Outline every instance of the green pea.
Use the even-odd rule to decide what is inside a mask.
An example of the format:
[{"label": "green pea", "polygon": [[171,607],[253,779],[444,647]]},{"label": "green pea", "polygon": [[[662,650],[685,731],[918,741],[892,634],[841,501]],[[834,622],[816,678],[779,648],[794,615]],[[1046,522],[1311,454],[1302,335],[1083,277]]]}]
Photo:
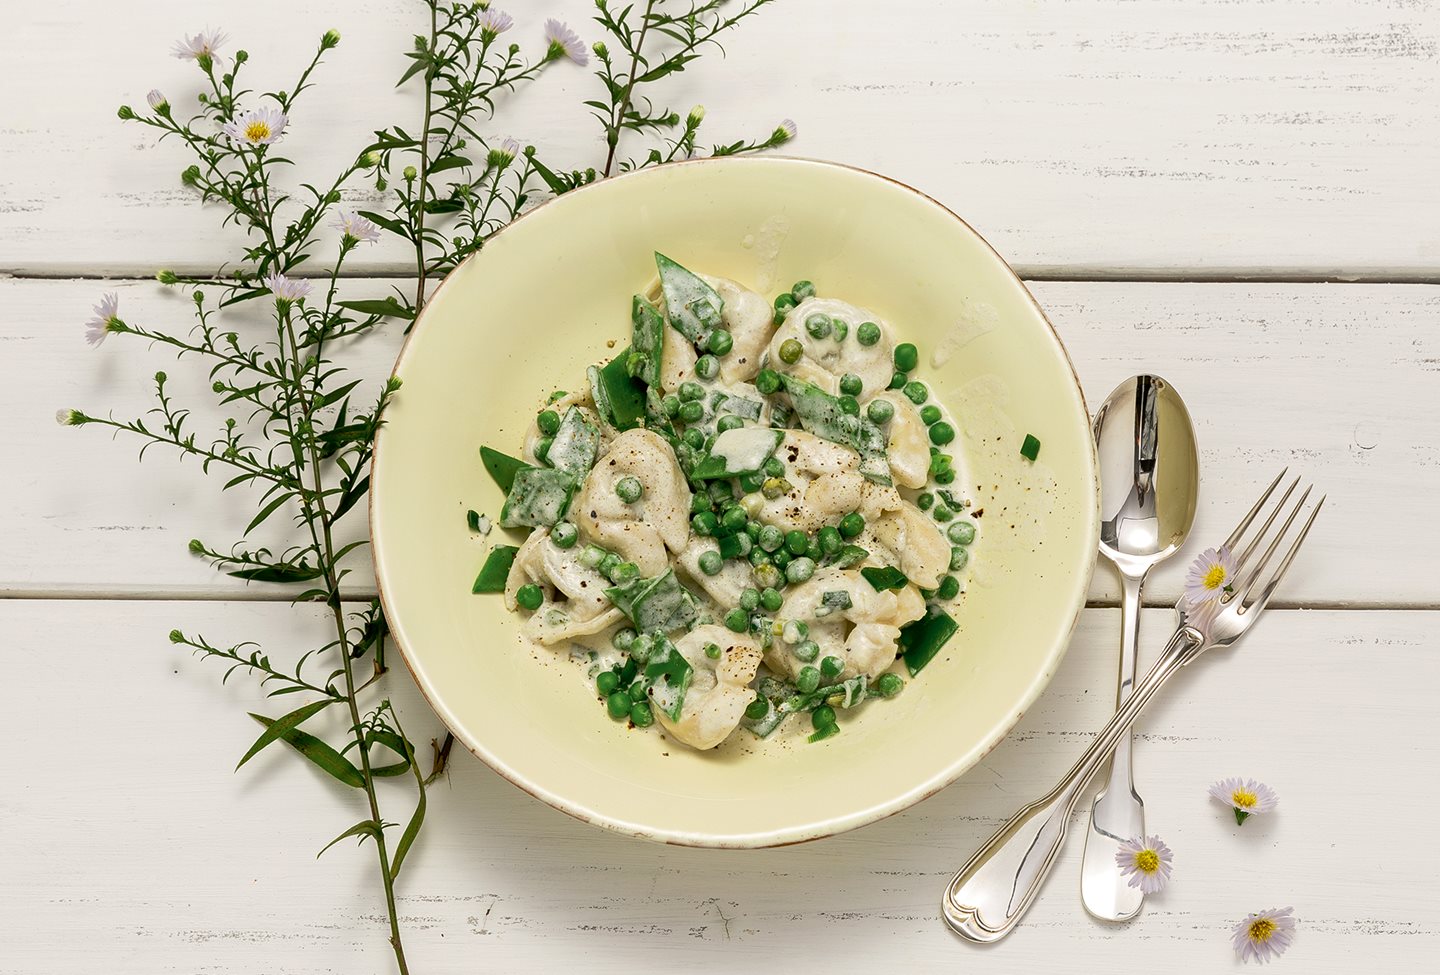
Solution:
[{"label": "green pea", "polygon": [[757,721],[764,718],[769,713],[770,707],[768,700],[761,695],[757,694],[755,698],[747,707],[745,711],[745,717],[753,721]]},{"label": "green pea", "polygon": [[954,482],[956,478],[956,472],[951,468],[947,468],[935,474],[935,478],[936,482],[942,485],[948,485]]},{"label": "green pea", "polygon": [[731,543],[736,547],[736,557],[747,557],[753,548],[753,543],[747,532],[742,529],[736,532],[731,536]]},{"label": "green pea", "polygon": [[575,525],[569,522],[559,522],[552,528],[550,537],[552,542],[558,547],[562,549],[572,548],[578,540],[578,530]]},{"label": "green pea", "polygon": [[902,389],[908,381],[908,375],[904,372],[898,371],[893,373],[888,388],[894,390]]},{"label": "green pea", "polygon": [[738,479],[741,490],[746,494],[754,493],[760,490],[765,479],[763,474],[759,473],[748,473],[740,476]]},{"label": "green pea", "polygon": [[881,331],[879,327],[875,322],[867,321],[862,323],[857,327],[856,336],[858,341],[862,346],[869,347],[874,345],[881,339]]},{"label": "green pea", "polygon": [[808,663],[815,660],[819,653],[819,644],[812,640],[804,640],[791,648],[791,651],[798,660]]},{"label": "green pea", "polygon": [[941,504],[936,504],[932,512],[932,517],[938,522],[945,523],[953,519],[954,513],[952,509],[945,505]]},{"label": "green pea", "polygon": [[717,432],[723,433],[733,429],[736,429],[744,426],[744,420],[740,417],[726,414],[719,419],[716,426]]},{"label": "green pea", "polygon": [[599,564],[598,569],[604,575],[609,576],[622,561],[621,557],[614,553],[607,553]]},{"label": "green pea", "polygon": [[838,398],[839,405],[842,412],[851,416],[858,416],[859,412],[859,403],[855,396],[851,395],[843,395]]},{"label": "green pea", "polygon": [[916,504],[919,509],[923,511],[927,510],[935,503],[935,495],[929,492],[923,492],[917,496]]},{"label": "green pea", "polygon": [[715,576],[723,569],[724,558],[715,550],[708,550],[699,556],[698,563],[699,567],[704,574],[710,576]]},{"label": "green pea", "polygon": [[706,354],[699,357],[696,362],[695,369],[697,375],[705,379],[712,379],[718,374],[719,368],[719,364],[718,360],[714,355]]},{"label": "green pea", "polygon": [[777,392],[782,384],[778,373],[767,368],[760,370],[756,378],[756,388],[763,395],[771,395]]},{"label": "green pea", "polygon": [[817,561],[824,555],[823,549],[819,540],[818,535],[813,535],[808,538],[805,555],[812,560]]},{"label": "green pea", "polygon": [[692,526],[696,533],[703,536],[713,536],[718,528],[718,519],[711,511],[702,511],[693,516],[691,520]]},{"label": "green pea", "polygon": [[646,700],[648,687],[646,683],[643,679],[638,679],[633,682],[628,690],[628,695],[632,702],[638,702]]},{"label": "green pea", "polygon": [[635,638],[628,652],[631,658],[642,664],[647,661],[656,648],[654,638],[644,634],[639,634]]},{"label": "green pea", "polygon": [[770,587],[766,587],[760,594],[760,605],[767,611],[772,613],[778,611],[783,605],[783,596],[777,589]]},{"label": "green pea", "polygon": [[969,522],[960,521],[951,525],[947,530],[947,536],[952,543],[958,545],[968,545],[972,543],[975,537],[976,531],[974,524]]},{"label": "green pea", "polygon": [[786,577],[789,582],[798,584],[807,581],[813,576],[816,565],[815,561],[808,556],[800,556],[793,559],[786,567]]},{"label": "green pea", "polygon": [[940,420],[942,416],[940,408],[933,404],[928,404],[919,411],[921,420],[928,425],[933,424]]},{"label": "green pea", "polygon": [[684,444],[694,450],[699,450],[703,447],[705,440],[703,431],[696,429],[688,429],[683,433],[681,438]]},{"label": "green pea", "polygon": [[780,548],[785,542],[785,533],[777,527],[772,525],[763,525],[758,540],[759,546],[767,552],[773,552]]},{"label": "green pea", "polygon": [[803,353],[803,348],[797,340],[793,339],[788,339],[781,343],[779,350],[779,356],[782,361],[787,364],[793,364],[798,361]]},{"label": "green pea", "polygon": [[896,346],[893,353],[893,362],[898,370],[909,372],[914,370],[918,364],[918,348],[912,343],[903,343]]},{"label": "green pea", "polygon": [[808,542],[808,538],[805,532],[797,530],[793,530],[785,533],[785,545],[792,555],[801,555],[805,553]]},{"label": "green pea", "polygon": [[678,416],[685,424],[695,424],[704,420],[705,410],[703,403],[694,400],[683,402]]},{"label": "green pea", "polygon": [[930,426],[929,431],[930,440],[937,445],[944,445],[949,443],[954,440],[955,435],[955,431],[952,425],[944,421],[939,421]]},{"label": "green pea", "polygon": [[762,482],[761,492],[766,499],[774,500],[788,493],[793,487],[788,480],[777,477],[768,477]]},{"label": "green pea", "polygon": [[820,312],[815,312],[806,317],[805,322],[806,331],[814,338],[820,339],[829,335],[832,330],[832,322],[829,316]]},{"label": "green pea", "polygon": [[787,568],[793,557],[786,548],[782,548],[771,554],[772,564],[778,569],[783,571]]},{"label": "green pea", "polygon": [[615,648],[624,652],[629,651],[633,645],[637,636],[636,631],[630,628],[624,628],[617,631],[612,635],[611,642]]},{"label": "green pea", "polygon": [[760,522],[753,520],[746,522],[745,531],[748,537],[754,542],[757,540],[762,526]]},{"label": "green pea", "polygon": [[796,688],[802,693],[811,693],[817,689],[821,678],[820,671],[813,666],[808,665],[801,668],[795,679]]},{"label": "green pea", "polygon": [[938,596],[943,600],[952,600],[959,594],[960,588],[958,579],[952,575],[947,575],[942,578],[940,586],[937,592]]},{"label": "green pea", "polygon": [[665,417],[673,418],[678,415],[681,405],[681,401],[676,394],[671,393],[663,396],[661,400],[661,411]]},{"label": "green pea", "polygon": [[936,474],[951,467],[952,462],[952,458],[948,455],[941,453],[932,454],[930,466],[930,473]]},{"label": "green pea", "polygon": [[763,473],[769,477],[779,478],[785,474],[785,465],[778,457],[772,456],[767,458],[762,466]]},{"label": "green pea", "polygon": [[835,656],[827,656],[821,661],[820,668],[822,676],[828,679],[832,679],[840,675],[844,668],[844,664],[842,660]]},{"label": "green pea", "polygon": [[623,561],[616,564],[609,574],[610,580],[619,586],[635,580],[639,577],[640,571],[636,563],[628,561]]},{"label": "green pea", "polygon": [[721,649],[719,645],[712,642],[704,645],[704,652],[707,658],[712,659],[719,659],[721,655]]},{"label": "green pea", "polygon": [[814,710],[811,715],[812,725],[817,731],[824,730],[836,726],[836,715],[834,709],[827,705],[821,705]]},{"label": "green pea", "polygon": [[604,549],[599,546],[592,544],[588,544],[582,551],[579,557],[579,561],[588,568],[598,568],[609,553]]},{"label": "green pea", "polygon": [[516,593],[516,600],[521,608],[531,611],[537,610],[543,602],[543,594],[541,588],[537,585],[532,583],[520,587]]},{"label": "green pea", "polygon": [[701,385],[693,381],[686,381],[681,384],[678,393],[682,402],[689,401],[696,401],[702,399],[704,395],[704,390]]},{"label": "green pea", "polygon": [[559,431],[560,423],[560,418],[558,413],[554,410],[546,409],[539,413],[536,418],[537,426],[542,433],[548,436],[552,436]]},{"label": "green pea", "polygon": [[851,512],[842,518],[838,527],[842,536],[846,538],[854,538],[863,532],[865,525],[865,518],[858,512]]},{"label": "green pea", "polygon": [[549,451],[553,443],[553,438],[546,436],[542,436],[536,440],[533,449],[536,459],[542,462],[547,460]]},{"label": "green pea", "polygon": [[887,400],[875,399],[870,402],[867,407],[867,415],[871,422],[880,425],[892,420],[894,413],[894,405]]},{"label": "green pea", "polygon": [[743,632],[747,629],[749,620],[748,614],[743,609],[735,608],[726,613],[724,620],[724,625],[732,631],[738,633]]},{"label": "green pea", "polygon": [[904,680],[894,673],[884,673],[878,678],[875,684],[876,691],[883,697],[887,698],[892,697],[904,687]]},{"label": "green pea", "polygon": [[816,292],[814,284],[808,280],[800,280],[793,285],[790,293],[796,303],[800,302],[815,296]]},{"label": "green pea", "polygon": [[845,322],[837,318],[832,320],[833,328],[833,337],[836,342],[843,342],[848,334],[849,329],[849,325]]},{"label": "green pea", "polygon": [[752,573],[756,583],[772,591],[784,584],[784,575],[775,565],[766,563],[755,567]]},{"label": "green pea", "polygon": [[840,378],[839,387],[841,393],[852,396],[859,396],[863,389],[863,382],[858,375],[851,373],[846,373]]},{"label": "green pea", "polygon": [[631,476],[624,476],[615,483],[614,489],[618,498],[627,504],[633,503],[639,500],[643,493],[643,486],[637,477]]},{"label": "green pea", "polygon": [[717,329],[711,332],[707,340],[707,349],[716,356],[725,356],[733,349],[733,335],[725,329]]},{"label": "green pea", "polygon": [[928,388],[924,383],[917,381],[911,381],[906,384],[903,389],[904,395],[918,406],[923,403],[928,399],[929,393]]},{"label": "green pea", "polygon": [[843,540],[840,532],[836,527],[827,525],[820,529],[817,536],[823,554],[828,556],[838,553],[843,546]]},{"label": "green pea", "polygon": [[632,704],[626,692],[616,691],[608,696],[606,700],[607,711],[613,720],[622,720],[629,716]]},{"label": "green pea", "polygon": [[697,490],[692,495],[690,506],[690,512],[692,515],[711,510],[712,505],[710,498],[706,492]]},{"label": "green pea", "polygon": [[744,509],[738,505],[727,510],[721,519],[721,527],[732,533],[742,531],[746,524],[748,517]]},{"label": "green pea", "polygon": [[649,727],[654,721],[653,711],[650,705],[646,700],[632,703],[628,712],[630,721],[637,727],[644,728]]},{"label": "green pea", "polygon": [[951,550],[951,556],[949,566],[952,572],[962,570],[968,562],[968,549],[960,546],[953,546]]},{"label": "green pea", "polygon": [[607,697],[618,689],[619,681],[619,676],[614,670],[606,670],[597,675],[595,683],[598,693],[603,697]]},{"label": "green pea", "polygon": [[748,587],[742,590],[739,599],[739,607],[749,612],[756,610],[760,604],[761,596],[760,592],[756,589]]},{"label": "green pea", "polygon": [[771,563],[771,555],[757,546],[751,548],[751,550],[746,557],[752,566],[757,567]]}]

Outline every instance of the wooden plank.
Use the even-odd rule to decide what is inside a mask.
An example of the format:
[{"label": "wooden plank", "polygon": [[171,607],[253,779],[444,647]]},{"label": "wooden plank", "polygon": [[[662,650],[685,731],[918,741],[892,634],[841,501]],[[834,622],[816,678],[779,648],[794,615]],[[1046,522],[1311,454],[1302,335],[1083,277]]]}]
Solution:
[{"label": "wooden plank", "polygon": [[[1425,286],[1042,283],[1034,289],[1071,351],[1092,408],[1128,374],[1158,370],[1181,389],[1197,421],[1203,467],[1202,498],[1190,554],[1221,539],[1270,476],[1287,464],[1315,479],[1330,498],[1327,514],[1281,595],[1290,603],[1434,605],[1434,552],[1440,549],[1440,523],[1417,516],[1440,488],[1440,465],[1431,424],[1440,400],[1439,288]],[[103,285],[97,282],[2,281],[0,299],[11,313],[0,342],[8,380],[0,386],[0,450],[12,475],[0,480],[0,529],[8,555],[0,565],[0,590],[14,594],[107,593],[274,597],[280,590],[241,586],[198,563],[185,549],[191,537],[226,546],[253,513],[236,494],[221,496],[193,465],[180,466],[157,450],[135,464],[136,443],[54,426],[52,414],[61,405],[131,415],[149,407],[149,376],[167,368],[177,398],[197,405],[212,400],[192,366],[175,364],[170,354],[113,338],[96,351],[83,345],[81,323]],[[182,321],[184,301],[149,282],[120,282],[123,308],[135,321]],[[358,342],[349,361],[358,374],[377,379],[387,373],[398,335]],[[1153,605],[1175,601],[1187,561],[1179,557],[1157,569],[1146,592]],[[1118,597],[1113,575],[1101,566],[1091,596],[1108,601]],[[260,537],[282,542],[288,525],[276,518]],[[355,282],[356,293],[380,294],[391,282]],[[215,427],[223,414],[203,406],[196,422]],[[368,566],[359,565],[356,593],[369,592]],[[363,512],[355,512],[352,531],[363,531]]]},{"label": "wooden plank", "polygon": [[[1440,25],[1430,4],[1387,0],[1129,3],[1124,0],[896,1],[879,17],[869,4],[777,4],[726,41],[728,60],[712,57],[674,80],[666,96],[682,112],[698,100],[708,107],[706,137],[718,142],[762,133],[787,115],[801,126],[793,153],[876,168],[932,194],[973,222],[1011,260],[1038,273],[1256,272],[1434,275],[1440,267],[1440,230],[1426,217],[1439,207],[1440,121],[1436,114]],[[179,105],[197,92],[194,68],[169,58],[172,38],[210,23],[232,31],[229,49],[249,48],[254,89],[285,87],[324,29],[338,26],[345,35],[286,135],[285,152],[314,166],[304,178],[325,182],[384,124],[419,125],[414,97],[392,90],[422,11],[408,0],[296,4],[270,0],[213,6],[204,16],[182,0],[159,0],[143,5],[52,5],[0,37],[0,61],[9,77],[44,87],[45,97],[11,97],[0,148],[0,270],[143,274],[162,266],[206,266],[235,256],[237,235],[216,233],[216,215],[193,205],[177,179],[189,158],[113,117],[120,101],[143,106],[146,90],[159,86]],[[599,164],[604,150],[581,99],[597,97],[597,81],[574,65],[557,64],[540,85],[502,103],[503,115],[484,130],[536,143],[568,167]],[[557,14],[596,40],[589,0],[551,0],[522,9],[512,38],[536,51],[544,17]],[[355,253],[351,266],[372,271],[408,267],[400,250]],[[375,195],[356,186],[352,203]]]},{"label": "wooden plank", "polygon": [[[1003,819],[1063,773],[1109,708],[1115,620],[1089,610],[1057,678],[1015,733],[960,782],[910,811],[842,837],[776,851],[722,852],[666,848],[588,828],[522,794],[458,748],[448,780],[433,788],[426,830],[398,892],[413,971],[471,968],[509,972],[636,971],[659,958],[681,958],[689,971],[730,972],[748,965],[867,973],[903,960],[906,970],[1064,973],[1083,950],[1089,969],[1209,973],[1233,966],[1227,926],[1251,910],[1293,903],[1302,921],[1287,966],[1310,974],[1425,970],[1440,946],[1436,847],[1416,841],[1394,856],[1377,849],[1377,816],[1391,837],[1423,836],[1435,802],[1435,776],[1425,776],[1440,662],[1430,645],[1440,614],[1428,612],[1274,612],[1239,654],[1217,654],[1192,666],[1146,718],[1136,748],[1137,777],[1152,828],[1176,850],[1174,881],[1132,926],[1110,928],[1087,918],[1077,899],[1079,845],[1070,845],[1029,919],[1005,944],[983,952],[949,935],[938,918],[938,894],[952,871]],[[255,731],[243,710],[268,708],[241,678],[222,690],[215,666],[180,655],[164,639],[171,626],[262,641],[274,654],[324,633],[318,613],[280,605],[0,601],[0,661],[13,682],[12,721],[30,731],[30,746],[4,751],[7,884],[0,885],[0,907],[10,920],[0,973],[87,972],[342,972],[390,970],[370,851],[341,845],[316,862],[314,851],[362,814],[354,794],[278,752],[231,771]],[[1279,811],[1240,827],[1204,794],[1210,782],[1232,773],[1260,777],[1281,793]],[[418,740],[440,731],[401,667],[375,693],[393,697]],[[1377,662],[1400,679],[1371,694]],[[1165,626],[1166,613],[1155,609],[1144,621],[1151,639]],[[394,819],[407,809],[398,799],[385,808]]]}]

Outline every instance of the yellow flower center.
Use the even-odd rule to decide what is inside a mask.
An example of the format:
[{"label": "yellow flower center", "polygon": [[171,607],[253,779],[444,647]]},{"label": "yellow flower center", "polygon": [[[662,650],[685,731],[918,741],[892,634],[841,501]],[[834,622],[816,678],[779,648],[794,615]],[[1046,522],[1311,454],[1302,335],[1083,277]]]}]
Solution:
[{"label": "yellow flower center", "polygon": [[1136,868],[1147,874],[1156,872],[1160,864],[1159,854],[1154,849],[1144,849],[1134,854],[1134,861]]},{"label": "yellow flower center", "polygon": [[1241,808],[1254,806],[1257,802],[1257,798],[1256,794],[1240,789],[1236,789],[1232,794],[1232,804]]},{"label": "yellow flower center", "polygon": [[[245,138],[252,143],[258,144],[269,139],[271,135],[271,128],[265,120],[256,120],[249,123],[244,131]],[[1207,586],[1209,577],[1207,575]]]},{"label": "yellow flower center", "polygon": [[1262,943],[1267,941],[1274,935],[1278,926],[1272,919],[1262,918],[1251,922],[1248,930],[1248,934],[1251,940]]},{"label": "yellow flower center", "polygon": [[1220,588],[1225,583],[1227,576],[1226,570],[1222,565],[1216,564],[1211,567],[1207,572],[1203,580],[1203,585],[1206,589],[1213,590]]}]

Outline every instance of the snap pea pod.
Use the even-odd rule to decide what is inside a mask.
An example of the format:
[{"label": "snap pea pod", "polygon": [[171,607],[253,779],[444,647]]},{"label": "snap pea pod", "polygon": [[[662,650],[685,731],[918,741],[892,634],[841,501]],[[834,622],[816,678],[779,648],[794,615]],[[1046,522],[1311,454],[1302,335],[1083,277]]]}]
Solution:
[{"label": "snap pea pod", "polygon": [[572,406],[567,410],[554,437],[546,458],[547,462],[553,467],[566,472],[577,478],[581,477],[593,467],[600,446],[600,432],[578,407]]},{"label": "snap pea pod", "polygon": [[661,383],[661,366],[663,354],[664,330],[664,321],[658,310],[651,305],[643,296],[635,295],[632,301],[632,331],[631,358],[627,360],[627,372],[646,383],[650,387],[659,387]]},{"label": "snap pea pod", "polygon": [[845,412],[839,400],[812,383],[789,375],[782,375],[781,380],[803,428],[819,437],[850,447],[861,455],[860,473],[870,481],[888,486],[892,483],[886,451],[885,435],[876,424],[863,417]]},{"label": "snap pea pod", "polygon": [[908,578],[899,570],[893,567],[866,567],[861,569],[861,574],[877,592],[902,589],[908,584]]},{"label": "snap pea pod", "polygon": [[483,466],[503,492],[508,493],[511,489],[516,474],[519,470],[528,466],[522,461],[486,446],[480,446],[480,452]]},{"label": "snap pea pod", "polygon": [[693,668],[671,641],[663,640],[660,646],[651,656],[645,666],[644,675],[650,686],[650,695],[653,702],[672,720],[678,721],[683,707],[684,698],[693,677]]},{"label": "snap pea pod", "polygon": [[591,386],[592,396],[602,417],[616,429],[622,431],[637,427],[645,414],[645,399],[644,386],[632,379],[627,370],[626,363],[630,350],[628,349],[603,367],[590,366],[587,370],[587,377]]},{"label": "snap pea pod", "polygon": [[901,628],[899,643],[907,669],[912,677],[926,666],[959,628],[955,620],[937,606],[930,604],[924,617]]},{"label": "snap pea pod", "polygon": [[646,579],[638,579],[624,585],[605,589],[606,596],[631,619],[639,633],[668,633],[689,625],[699,617],[698,600],[677,579],[673,569],[667,569],[662,575]]},{"label": "snap pea pod", "polygon": [[552,527],[562,519],[568,509],[575,486],[575,478],[567,472],[550,468],[523,467],[515,474],[512,485],[501,512],[500,524],[504,527]]},{"label": "snap pea pod", "polygon": [[516,546],[503,545],[492,548],[472,587],[472,594],[504,592],[511,567],[518,551]]},{"label": "snap pea pod", "polygon": [[666,304],[666,312],[671,326],[694,343],[699,344],[706,342],[711,331],[721,324],[721,313],[724,303],[717,292],[700,277],[664,255],[656,252],[655,259]]},{"label": "snap pea pod", "polygon": [[693,480],[707,480],[724,479],[758,472],[773,454],[783,437],[782,431],[756,427],[743,427],[725,431],[717,436],[709,455],[697,461],[689,474]]},{"label": "snap pea pod", "polygon": [[815,691],[804,694],[796,692],[793,686],[769,677],[762,679],[758,688],[760,694],[771,706],[763,717],[757,719],[743,718],[742,723],[760,738],[768,737],[789,715],[813,710],[822,705],[838,708],[849,708],[859,704],[869,696],[869,680],[862,674],[831,685],[819,687]]}]

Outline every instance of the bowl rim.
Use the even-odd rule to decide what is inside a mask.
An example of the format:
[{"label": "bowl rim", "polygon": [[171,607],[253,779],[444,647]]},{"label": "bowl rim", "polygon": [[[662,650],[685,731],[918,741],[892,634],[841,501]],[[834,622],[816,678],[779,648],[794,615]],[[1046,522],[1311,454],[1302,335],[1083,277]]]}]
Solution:
[{"label": "bowl rim", "polygon": [[[1086,603],[1096,558],[1087,559],[1077,579],[1068,625],[1042,662],[1042,667],[1013,707],[984,740],[957,757],[938,774],[900,794],[867,809],[765,832],[730,834],[659,829],[607,815],[531,782],[459,729],[463,725],[421,675],[412,659],[402,627],[391,609],[377,520],[379,479],[373,476],[367,496],[371,559],[380,604],[399,654],[424,699],[452,736],[492,770],[525,793],[582,822],[626,835],[676,846],[718,849],[754,849],[783,847],[828,838],[896,815],[943,790],[979,763],[1008,736],[1050,682],[1067,652]],[[776,165],[835,169],[883,181],[921,199],[961,225],[992,255],[1044,325],[1071,378],[1075,395],[1089,426],[1090,411],[1070,354],[1042,306],[1005,257],[965,219],[930,195],[898,179],[859,166],[797,155],[707,157],[681,160],[610,176],[549,199],[520,215],[490,236],[490,241],[542,210],[566,199],[616,181],[640,179],[672,167]],[[437,286],[405,336],[389,377],[397,378],[430,309],[462,269],[485,252],[483,248],[462,260]],[[1089,435],[1087,457],[1090,474],[1089,549],[1098,553],[1099,521],[1099,476],[1094,437]],[[383,422],[374,440],[370,469],[377,470],[387,427]]]}]

